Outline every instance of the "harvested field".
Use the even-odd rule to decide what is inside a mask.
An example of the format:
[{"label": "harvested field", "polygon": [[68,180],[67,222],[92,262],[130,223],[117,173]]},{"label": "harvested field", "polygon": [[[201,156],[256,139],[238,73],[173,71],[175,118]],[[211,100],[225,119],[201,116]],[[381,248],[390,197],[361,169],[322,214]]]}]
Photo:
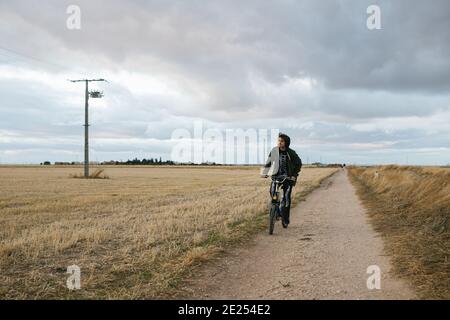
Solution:
[{"label": "harvested field", "polygon": [[[43,299],[66,298],[152,298],[171,297],[177,290],[178,283],[195,265],[217,254],[225,246],[239,242],[265,227],[265,216],[268,200],[268,181],[260,178],[256,167],[107,167],[105,173],[110,179],[72,179],[73,175],[80,173],[81,169],[66,167],[0,167],[0,298],[22,298]],[[320,184],[321,180],[333,173],[336,169],[305,168],[302,172],[301,181],[295,191],[294,199],[299,200]],[[67,267],[75,264],[81,268],[81,290],[71,292],[66,288]]]}]

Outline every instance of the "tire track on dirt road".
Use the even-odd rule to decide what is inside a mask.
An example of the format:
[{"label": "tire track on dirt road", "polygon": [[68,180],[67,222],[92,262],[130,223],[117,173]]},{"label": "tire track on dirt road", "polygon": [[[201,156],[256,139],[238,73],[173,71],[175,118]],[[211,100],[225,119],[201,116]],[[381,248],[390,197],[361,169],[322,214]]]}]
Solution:
[{"label": "tire track on dirt road", "polygon": [[[345,171],[340,171],[324,182],[322,186],[309,195],[304,202],[299,203],[291,212],[291,224],[288,229],[282,229],[280,222],[276,224],[274,236],[263,233],[257,236],[244,247],[234,249],[200,269],[195,277],[186,283],[187,298],[196,299],[415,299],[415,294],[407,284],[390,273],[391,268],[388,256],[384,254],[382,240],[370,225],[364,208],[357,197]],[[368,290],[366,282],[369,276],[367,267],[376,264],[381,270],[381,289]]]}]

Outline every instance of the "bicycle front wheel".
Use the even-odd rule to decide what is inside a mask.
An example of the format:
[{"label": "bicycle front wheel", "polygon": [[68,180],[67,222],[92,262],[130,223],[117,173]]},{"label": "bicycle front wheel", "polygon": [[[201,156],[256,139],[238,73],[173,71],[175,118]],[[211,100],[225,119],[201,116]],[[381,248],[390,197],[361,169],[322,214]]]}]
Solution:
[{"label": "bicycle front wheel", "polygon": [[277,212],[277,207],[276,205],[272,205],[270,209],[269,218],[269,234],[272,235],[273,233],[276,220]]}]

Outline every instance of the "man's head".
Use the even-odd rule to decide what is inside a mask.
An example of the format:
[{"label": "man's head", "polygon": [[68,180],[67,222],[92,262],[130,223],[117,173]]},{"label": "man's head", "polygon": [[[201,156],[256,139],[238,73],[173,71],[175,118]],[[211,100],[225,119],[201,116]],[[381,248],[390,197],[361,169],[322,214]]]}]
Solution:
[{"label": "man's head", "polygon": [[285,134],[281,133],[280,132],[278,139],[278,147],[283,151],[289,148],[290,144],[290,137]]}]

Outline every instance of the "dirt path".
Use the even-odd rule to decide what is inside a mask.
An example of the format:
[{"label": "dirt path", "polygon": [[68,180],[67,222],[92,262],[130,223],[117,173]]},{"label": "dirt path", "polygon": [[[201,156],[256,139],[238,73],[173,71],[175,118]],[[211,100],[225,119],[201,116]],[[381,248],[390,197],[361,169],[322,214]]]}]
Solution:
[{"label": "dirt path", "polygon": [[[187,286],[190,293],[189,298],[200,299],[385,299],[414,299],[415,294],[406,284],[390,274],[389,258],[384,254],[382,241],[369,224],[365,213],[345,172],[341,171],[323,183],[321,187],[308,196],[305,202],[300,203],[291,213],[291,225],[285,230],[277,223],[274,235],[260,234],[246,247],[231,252],[211,263],[201,270],[196,278],[191,280]],[[366,283],[368,277],[367,266],[376,265],[381,268],[381,290],[368,290]]]}]

